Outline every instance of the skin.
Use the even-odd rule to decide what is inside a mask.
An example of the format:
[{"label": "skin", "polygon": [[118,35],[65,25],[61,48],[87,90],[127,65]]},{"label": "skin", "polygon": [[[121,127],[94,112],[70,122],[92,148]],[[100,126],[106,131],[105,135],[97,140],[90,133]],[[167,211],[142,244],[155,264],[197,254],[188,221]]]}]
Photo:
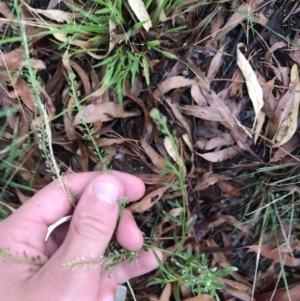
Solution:
[{"label": "skin", "polygon": [[[114,171],[107,173],[94,172],[69,175],[65,177],[65,183],[81,198],[75,210],[70,224],[64,224],[55,229],[45,244],[45,239],[48,227],[62,217],[72,213],[72,206],[66,194],[58,181],[54,181],[36,194],[9,217],[0,223],[0,246],[3,250],[9,248],[10,253],[21,258],[24,252],[30,257],[41,257],[42,267],[23,265],[0,257],[0,296],[5,296],[6,301],[17,301],[21,300],[40,301],[49,300],[64,301],[68,300],[77,301],[110,301],[114,300],[117,285],[125,282],[132,278],[146,273],[156,268],[157,264],[152,251],[141,254],[136,262],[124,264],[109,274],[103,265],[95,268],[79,266],[74,270],[65,268],[64,264],[72,261],[79,257],[89,259],[93,256],[99,258],[104,254],[108,244],[115,230],[118,242],[126,249],[134,251],[139,250],[143,243],[143,237],[134,220],[133,216],[128,210],[124,210],[117,228],[116,228],[119,211],[118,201],[126,197],[132,202],[138,200],[143,196],[145,189],[143,182],[139,179],[131,175]],[[161,257],[161,253],[157,252],[157,256]]]}]

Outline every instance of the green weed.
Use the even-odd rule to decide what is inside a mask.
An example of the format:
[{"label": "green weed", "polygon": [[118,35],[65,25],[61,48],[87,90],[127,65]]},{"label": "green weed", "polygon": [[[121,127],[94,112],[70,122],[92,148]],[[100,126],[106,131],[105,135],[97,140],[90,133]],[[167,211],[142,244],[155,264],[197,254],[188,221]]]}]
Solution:
[{"label": "green weed", "polygon": [[[224,287],[218,279],[227,276],[232,272],[238,269],[230,266],[220,270],[216,268],[209,268],[209,264],[205,254],[198,256],[192,254],[186,251],[184,245],[185,240],[193,225],[195,220],[187,225],[188,216],[187,215],[187,197],[185,185],[185,168],[183,164],[176,164],[166,157],[167,168],[163,172],[163,174],[171,174],[176,175],[177,180],[177,184],[172,184],[172,188],[181,192],[181,200],[176,200],[171,202],[172,207],[180,209],[180,214],[178,218],[171,215],[165,212],[166,216],[175,223],[181,236],[174,235],[176,248],[170,257],[166,262],[162,262],[158,259],[161,277],[150,282],[149,285],[154,284],[159,284],[163,286],[170,282],[176,285],[175,296],[177,301],[181,300],[180,291],[180,285],[182,284],[190,288],[192,292],[196,297],[204,293],[209,293],[214,298],[218,298],[217,291]],[[173,148],[175,152],[175,157],[180,158],[179,147],[178,141],[168,128],[166,119],[161,115],[157,109],[152,109],[150,115],[157,124],[159,129],[164,135],[170,139]],[[165,184],[169,187],[169,182]]]}]

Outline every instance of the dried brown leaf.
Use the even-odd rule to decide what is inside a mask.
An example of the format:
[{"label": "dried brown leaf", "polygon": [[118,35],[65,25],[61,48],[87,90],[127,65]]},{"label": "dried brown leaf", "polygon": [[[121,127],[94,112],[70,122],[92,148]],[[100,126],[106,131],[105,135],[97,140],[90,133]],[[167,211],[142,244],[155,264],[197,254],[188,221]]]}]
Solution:
[{"label": "dried brown leaf", "polygon": [[114,144],[122,144],[128,139],[122,138],[101,138],[97,140],[97,145],[100,147],[106,146],[110,146]]},{"label": "dried brown leaf", "polygon": [[[224,253],[222,252],[215,252],[212,254],[215,261],[217,263],[222,267],[226,267],[230,265]],[[208,247],[218,247],[218,246],[213,239],[207,239],[206,242]]]},{"label": "dried brown leaf", "polygon": [[169,283],[167,283],[163,289],[159,299],[159,301],[169,301],[171,297],[172,289],[172,285]]},{"label": "dried brown leaf", "polygon": [[150,185],[157,185],[161,183],[166,182],[168,181],[168,177],[164,175],[152,174],[143,174],[137,173],[139,174],[133,174],[140,178],[145,184]]},{"label": "dried brown leaf", "polygon": [[29,87],[28,83],[21,78],[18,78],[18,79],[14,85],[15,90],[9,93],[12,98],[16,98],[21,97],[22,100],[29,109],[33,112],[35,111],[35,97],[32,92],[31,88]]},{"label": "dried brown leaf", "polygon": [[85,50],[94,46],[94,42],[82,40],[76,39],[70,39],[67,34],[65,34],[61,32],[57,32],[57,31],[55,28],[51,27],[49,27],[49,29],[52,33],[55,38],[59,41],[65,43],[63,42],[67,42],[71,45],[77,46]]},{"label": "dried brown leaf", "polygon": [[[21,68],[23,66],[24,62],[24,49],[21,45],[20,47],[11,51],[7,53],[2,53],[1,51],[0,58],[0,70],[4,71],[9,70],[17,70]],[[9,75],[6,77],[9,78]]]},{"label": "dried brown leaf", "polygon": [[237,46],[237,63],[242,72],[244,77],[245,77],[248,93],[253,105],[255,113],[255,117],[254,126],[255,126],[258,116],[264,104],[263,97],[263,92],[256,75],[251,66],[245,57],[240,51],[240,47],[246,47],[244,44],[240,43]]},{"label": "dried brown leaf", "polygon": [[79,148],[77,152],[77,159],[80,165],[82,171],[86,172],[88,171],[89,155],[88,151],[86,147],[81,140],[78,140],[79,146]]},{"label": "dried brown leaf", "polygon": [[195,143],[195,147],[197,147],[203,150],[204,150],[206,145],[208,141],[207,139],[200,137]]},{"label": "dried brown leaf", "polygon": [[276,67],[272,65],[269,65],[273,70],[276,75],[277,79],[283,84],[281,85],[285,87],[289,86],[290,80],[290,68],[288,67],[280,67],[282,66]]},{"label": "dried brown leaf", "polygon": [[228,95],[229,88],[222,90],[217,94],[213,91],[210,93],[203,91],[208,102],[210,106],[219,111],[223,118],[222,125],[231,131],[231,133],[237,142],[245,143],[247,139],[247,135],[251,137],[251,135],[247,129],[241,124],[237,117],[233,115],[234,108],[230,107],[229,104],[230,102],[228,101],[229,93]]},{"label": "dried brown leaf", "polygon": [[205,150],[211,150],[218,147],[225,146],[232,146],[234,143],[235,142],[233,138],[230,133],[224,133],[221,137],[217,137],[210,139],[207,143],[205,147]]},{"label": "dried brown leaf", "polygon": [[157,188],[144,196],[141,201],[135,203],[129,206],[128,209],[133,213],[140,213],[144,212],[148,210],[156,203],[157,203],[162,196],[166,191],[168,188],[165,186]]},{"label": "dried brown leaf", "polygon": [[1,14],[5,16],[8,20],[4,20],[7,22],[12,18],[13,18],[13,13],[12,15],[11,11],[5,2],[0,2],[0,8]]},{"label": "dried brown leaf", "polygon": [[257,124],[256,126],[254,139],[254,143],[255,145],[259,136],[260,131],[261,132],[265,119],[266,114],[262,111],[260,111],[257,118]]},{"label": "dried brown leaf", "polygon": [[[293,136],[297,130],[298,122],[298,116],[300,100],[300,87],[299,74],[298,65],[294,64],[291,71],[291,79],[290,88],[292,89],[292,93],[289,99],[290,105],[287,106],[285,112],[283,112],[281,121],[275,137],[275,140],[278,146],[282,145],[289,141]],[[287,115],[286,119],[283,115]]]},{"label": "dried brown leaf", "polygon": [[[300,50],[297,49],[299,48],[295,48],[295,51],[288,51],[287,53],[291,58],[294,62],[298,64],[299,67],[300,63]],[[295,44],[293,45],[299,45],[300,41],[300,39],[299,35],[295,35],[294,42]]]},{"label": "dried brown leaf", "polygon": [[196,85],[192,85],[191,88],[191,95],[195,102],[200,106],[207,106],[207,102],[201,90],[200,86]]},{"label": "dried brown leaf", "polygon": [[223,15],[222,11],[219,11],[216,16],[212,19],[212,21],[210,25],[210,31],[212,39],[213,40],[215,39],[217,35],[220,31],[221,28],[224,24],[224,13]]},{"label": "dried brown leaf", "polygon": [[277,301],[297,301],[299,300],[300,288],[300,284],[290,284],[288,289],[287,291],[286,287],[281,288],[277,288],[275,292],[274,293],[274,289],[268,292],[256,295],[255,298],[256,301],[264,301],[268,300]]},{"label": "dried brown leaf", "polygon": [[[221,290],[227,294],[235,297],[239,300],[246,301],[253,301],[255,300],[251,299],[251,288],[247,288],[249,289],[247,291],[243,291],[242,288],[243,288],[241,283],[237,282],[225,278],[221,278],[220,281],[222,283],[225,285],[226,285],[224,289]],[[233,282],[237,283],[233,286]]]},{"label": "dried brown leaf", "polygon": [[[230,97],[234,97],[237,95],[239,95],[242,100],[243,96],[243,92],[244,78],[241,71],[238,69],[236,69],[232,77],[232,81],[229,87],[229,93]],[[236,112],[239,114],[240,112],[241,111]],[[237,116],[236,113],[235,116]]]},{"label": "dried brown leaf", "polygon": [[119,103],[111,102],[104,102],[106,103],[94,104],[90,104],[86,106],[80,111],[79,111],[75,117],[74,121],[74,125],[77,125],[83,122],[81,121],[83,120],[87,123],[92,123],[98,121],[104,122],[109,121],[115,118],[125,118],[130,117],[139,116],[141,112],[140,111],[130,112],[125,111]]},{"label": "dried brown leaf", "polygon": [[38,70],[42,70],[46,69],[46,67],[45,63],[41,60],[39,60],[33,59],[31,65],[33,69]]},{"label": "dried brown leaf", "polygon": [[198,84],[196,79],[189,79],[182,76],[175,76],[165,80],[160,84],[159,84],[157,89],[154,92],[154,96],[159,99],[160,98],[166,93],[171,90],[177,88],[179,88]]},{"label": "dried brown leaf", "polygon": [[281,263],[284,265],[292,267],[300,265],[300,258],[296,258],[289,255],[284,252],[280,251],[276,248],[271,247],[267,245],[252,245],[247,247],[250,251],[254,252],[263,256],[277,263]]},{"label": "dried brown leaf", "polygon": [[[225,254],[225,252],[214,252],[213,255],[213,257],[216,263],[217,263],[222,267],[224,268],[230,266],[230,263]],[[230,274],[234,279],[238,281],[237,283],[240,283],[246,286],[251,286],[250,283],[241,276],[235,271],[232,271]],[[207,239],[207,246],[209,247],[213,247],[218,248],[218,246],[214,240],[212,239]]]},{"label": "dried brown leaf", "polygon": [[217,73],[220,69],[222,65],[223,61],[222,59],[223,55],[224,48],[226,44],[224,44],[218,51],[213,58],[209,67],[208,74],[207,73],[207,78],[210,80],[215,79],[215,77]]},{"label": "dried brown leaf", "polygon": [[210,162],[221,162],[226,160],[240,153],[240,149],[238,146],[234,146],[226,149],[213,152],[211,152],[203,154],[197,153],[197,155],[201,156],[201,157]]},{"label": "dried brown leaf", "polygon": [[216,41],[221,39],[226,36],[229,32],[244,21],[247,17],[247,16],[250,12],[250,7],[249,3],[244,3],[239,6],[225,24],[216,37]]},{"label": "dried brown leaf", "polygon": [[273,55],[273,53],[277,50],[281,48],[283,48],[287,46],[285,42],[281,41],[280,41],[278,42],[277,42],[271,46],[268,50],[265,55],[265,61],[271,63]]},{"label": "dried brown leaf", "polygon": [[[107,147],[103,147],[103,152],[104,150],[106,154],[105,157],[105,164],[106,166],[110,166],[110,164],[113,159],[116,155],[117,153],[115,149],[115,148],[108,146]],[[100,159],[96,165],[93,170],[96,171],[102,171],[106,168],[105,167],[102,160],[101,162]],[[99,159],[98,157],[97,159]]]},{"label": "dried brown leaf", "polygon": [[275,137],[277,129],[279,128],[281,120],[282,121],[285,117],[286,119],[286,112],[291,109],[288,108],[291,104],[290,100],[289,102],[291,95],[291,93],[292,92],[288,91],[282,95],[278,95],[279,100],[276,107],[274,114],[275,116],[274,120],[270,120],[268,124],[268,137],[272,139],[273,138]]},{"label": "dried brown leaf", "polygon": [[77,138],[76,132],[74,127],[73,122],[70,117],[67,113],[64,113],[63,117],[64,125],[66,133],[66,135],[69,141],[75,141]]},{"label": "dried brown leaf", "polygon": [[275,84],[275,78],[272,79],[267,82],[265,81],[261,75],[260,74],[259,81],[265,84],[263,85],[262,86],[263,90],[264,106],[262,109],[262,110],[268,117],[271,121],[274,121],[275,117],[274,111],[277,104],[277,100],[276,102],[273,92],[272,94],[272,90]]},{"label": "dried brown leaf", "polygon": [[158,169],[160,171],[164,170],[166,168],[166,164],[165,159],[156,152],[145,139],[141,139],[140,141],[141,145],[145,152],[151,160],[152,162]]},{"label": "dried brown leaf", "polygon": [[203,190],[212,185],[220,181],[226,180],[226,178],[219,174],[215,174],[211,172],[207,172],[198,180],[194,189],[194,191],[199,191]]},{"label": "dried brown leaf", "polygon": [[70,65],[75,71],[79,77],[83,85],[84,91],[84,95],[88,95],[92,92],[90,83],[88,75],[87,75],[85,70],[78,64],[74,61],[73,60],[69,60]]},{"label": "dried brown leaf", "polygon": [[56,21],[60,23],[64,23],[65,22],[69,24],[75,19],[81,16],[81,14],[77,14],[73,12],[66,12],[62,10],[56,9],[46,9],[48,10],[40,9],[35,9],[26,4],[26,2],[24,1],[22,1],[24,5],[28,8],[28,10],[38,15],[43,15],[43,16],[48,18],[48,19]]},{"label": "dried brown leaf", "polygon": [[299,147],[300,137],[300,133],[296,133],[289,141],[281,146],[274,154],[270,161],[272,163],[276,162],[284,158],[290,154],[298,147]]},{"label": "dried brown leaf", "polygon": [[[238,291],[242,293],[242,292],[250,295],[251,291],[251,286],[247,285],[244,284],[230,279],[224,278],[220,278],[220,282],[227,286],[225,287],[231,288]],[[244,300],[243,298],[242,300]]]},{"label": "dried brown leaf", "polygon": [[218,182],[217,185],[225,194],[231,197],[238,198],[242,197],[243,195],[241,191],[240,191],[229,183],[224,181],[220,181],[222,182]]},{"label": "dried brown leaf", "polygon": [[211,223],[210,222],[209,228],[217,227],[226,222],[230,224],[241,231],[253,237],[254,236],[248,226],[243,224],[234,217],[229,215],[221,215],[217,217],[217,220]]},{"label": "dried brown leaf", "polygon": [[138,104],[141,107],[144,114],[144,124],[143,137],[147,142],[152,134],[153,128],[153,122],[150,117],[149,114],[149,112],[146,107],[144,102],[139,98],[132,95],[125,95],[128,97]]},{"label": "dried brown leaf", "polygon": [[182,168],[184,168],[185,167],[181,157],[180,157],[174,148],[170,138],[167,135],[164,140],[164,145],[167,151],[167,152],[172,159]]},{"label": "dried brown leaf", "polygon": [[[189,67],[193,72],[196,76],[198,83],[198,84],[202,90],[209,91],[210,89],[210,82],[207,78],[203,73],[200,67],[191,59],[187,57],[187,62]],[[200,23],[202,23],[203,19]]]},{"label": "dried brown leaf", "polygon": [[223,117],[217,109],[213,107],[206,106],[188,105],[187,105],[179,107],[183,110],[183,113],[187,115],[196,117],[207,120],[214,121],[224,121],[224,119]]}]

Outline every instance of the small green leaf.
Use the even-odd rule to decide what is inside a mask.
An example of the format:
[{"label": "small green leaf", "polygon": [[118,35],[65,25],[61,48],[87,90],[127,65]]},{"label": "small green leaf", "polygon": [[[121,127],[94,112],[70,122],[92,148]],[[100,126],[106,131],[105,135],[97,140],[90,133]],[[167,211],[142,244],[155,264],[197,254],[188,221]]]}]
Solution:
[{"label": "small green leaf", "polygon": [[183,225],[182,224],[182,222],[180,220],[166,212],[167,211],[163,211],[164,215],[169,218],[169,220],[173,221],[174,222],[179,226]]},{"label": "small green leaf", "polygon": [[145,44],[150,48],[154,48],[159,45],[160,45],[160,42],[157,40],[153,40],[155,41],[149,41]]},{"label": "small green leaf", "polygon": [[147,21],[148,20],[144,21],[141,21],[134,24],[133,29],[133,30],[138,29],[142,27],[143,27],[143,26]]},{"label": "small green leaf", "polygon": [[173,28],[170,29],[162,33],[164,34],[161,35],[165,35],[173,32],[179,33],[178,32],[187,28],[185,25],[184,26],[180,26]]},{"label": "small green leaf", "polygon": [[225,277],[227,276],[234,271],[235,271],[239,270],[237,268],[232,266],[227,266],[229,267],[226,267],[220,271],[219,270],[218,276],[221,277]]},{"label": "small green leaf", "polygon": [[161,53],[166,57],[172,59],[177,59],[177,56],[169,52],[165,51],[155,48],[155,50],[159,51]]}]

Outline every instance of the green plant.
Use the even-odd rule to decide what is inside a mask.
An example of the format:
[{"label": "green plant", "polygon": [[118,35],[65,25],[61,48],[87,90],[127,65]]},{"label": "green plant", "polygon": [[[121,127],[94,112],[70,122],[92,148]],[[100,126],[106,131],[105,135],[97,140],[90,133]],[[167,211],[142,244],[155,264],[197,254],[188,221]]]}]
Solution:
[{"label": "green plant", "polygon": [[[190,289],[195,296],[198,296],[204,293],[209,293],[213,297],[217,298],[217,291],[225,286],[219,281],[219,278],[226,277],[232,272],[238,270],[234,267],[230,266],[220,270],[216,268],[208,268],[209,263],[204,253],[200,257],[186,252],[175,252],[170,259],[170,264],[166,265],[160,262],[160,270],[162,274],[162,277],[151,282],[151,284],[159,284],[164,285],[168,283],[173,283],[182,284]],[[181,300],[180,295],[179,285],[177,285],[175,294],[176,300]]]},{"label": "green plant", "polygon": [[152,109],[150,115],[157,124],[159,129],[170,141],[175,154],[177,165],[172,162],[170,158],[165,158],[167,166],[163,173],[176,175],[177,180],[177,184],[173,184],[165,183],[168,187],[181,192],[181,199],[171,202],[172,207],[180,209],[180,213],[178,218],[171,215],[165,212],[166,216],[175,223],[181,236],[177,236],[175,231],[174,237],[176,248],[170,257],[166,262],[162,262],[158,259],[161,277],[152,281],[149,285],[154,284],[166,285],[168,283],[172,283],[176,284],[176,288],[175,297],[177,301],[181,300],[180,293],[180,285],[182,284],[190,288],[193,294],[197,296],[203,293],[209,293],[213,298],[218,298],[217,291],[224,287],[217,278],[228,276],[231,272],[238,270],[230,266],[220,270],[216,268],[209,268],[207,259],[205,253],[199,257],[186,251],[184,245],[185,239],[193,226],[195,219],[187,225],[187,195],[185,185],[185,175],[186,171],[183,162],[180,157],[178,141],[168,128],[167,121],[160,113],[157,109]]},{"label": "green plant", "polygon": [[146,250],[145,248],[142,248],[138,251],[134,252],[126,250],[119,245],[115,240],[112,240],[109,245],[105,253],[105,255],[99,258],[94,257],[88,258],[79,257],[71,261],[64,264],[65,267],[69,269],[74,269],[80,266],[84,267],[89,266],[97,267],[101,265],[106,265],[106,269],[111,272],[116,268],[128,262],[132,262],[138,255]]},{"label": "green plant", "polygon": [[[156,52],[172,59],[176,59],[175,55],[162,48],[159,40],[146,38],[142,31],[143,22],[138,22],[128,3],[120,0],[91,0],[83,7],[75,3],[71,4],[67,3],[69,10],[60,14],[48,13],[44,15],[41,10],[37,10],[24,3],[25,7],[38,17],[31,21],[21,20],[19,14],[20,8],[16,8],[14,3],[16,18],[14,28],[16,34],[12,37],[3,37],[0,42],[0,46],[15,42],[23,43],[25,40],[27,47],[26,55],[30,53],[32,46],[31,42],[34,38],[51,37],[51,41],[57,45],[58,51],[69,50],[68,58],[85,54],[91,57],[93,62],[93,68],[97,70],[102,67],[105,71],[98,88],[94,93],[100,93],[112,88],[116,93],[118,101],[122,104],[125,84],[128,80],[133,85],[137,74],[144,73],[148,86],[150,83],[149,76],[149,67],[150,53]],[[158,7],[157,0],[149,0],[145,2],[145,6],[149,11],[154,13],[152,17],[153,27],[162,25],[159,17],[162,11],[168,16],[173,12],[174,8],[183,2],[182,0],[163,0]],[[186,27],[180,26],[160,32],[158,38],[173,31],[180,31]],[[40,29],[35,34],[25,35],[25,28],[36,28]],[[59,15],[60,25],[56,23]],[[45,16],[50,20],[45,21]],[[138,32],[142,33],[137,37]]]},{"label": "green plant", "polygon": [[9,214],[7,211],[0,207],[0,221],[4,220]]},{"label": "green plant", "polygon": [[21,258],[17,256],[12,255],[9,250],[1,249],[0,247],[0,257],[2,257],[20,264],[24,264],[34,266],[39,266],[39,267],[43,265],[40,261],[40,257],[34,258],[29,258],[26,253],[23,253],[23,258]]}]

